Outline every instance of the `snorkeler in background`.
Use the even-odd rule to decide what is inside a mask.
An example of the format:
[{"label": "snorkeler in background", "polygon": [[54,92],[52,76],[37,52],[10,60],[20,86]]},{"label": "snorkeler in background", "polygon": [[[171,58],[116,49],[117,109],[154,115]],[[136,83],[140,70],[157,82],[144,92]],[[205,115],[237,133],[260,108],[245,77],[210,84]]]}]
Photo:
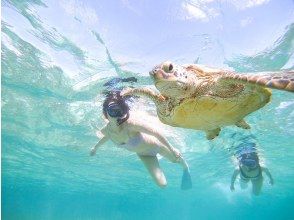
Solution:
[{"label": "snorkeler in background", "polygon": [[153,125],[146,122],[138,121],[130,114],[129,107],[125,101],[120,95],[119,92],[113,92],[108,95],[103,104],[103,113],[108,122],[101,130],[103,137],[91,150],[90,154],[91,156],[95,155],[98,148],[107,141],[110,140],[115,143],[119,147],[136,153],[143,163],[149,172],[156,184],[161,187],[165,187],[167,183],[165,176],[159,165],[157,154],[162,156],[172,162],[180,164],[183,168],[183,172],[181,188],[185,190],[192,188],[192,183],[188,166],[178,149],[171,146],[168,142]]},{"label": "snorkeler in background", "polygon": [[234,184],[236,179],[239,174],[240,178],[240,187],[242,188],[246,188],[249,181],[251,181],[252,185],[252,192],[255,196],[260,194],[263,183],[263,172],[268,176],[270,185],[273,185],[274,182],[272,176],[267,168],[261,166],[260,163],[259,157],[254,143],[244,143],[240,145],[240,149],[237,156],[238,166],[235,170],[231,178],[231,185],[230,187],[231,191],[234,191]]}]

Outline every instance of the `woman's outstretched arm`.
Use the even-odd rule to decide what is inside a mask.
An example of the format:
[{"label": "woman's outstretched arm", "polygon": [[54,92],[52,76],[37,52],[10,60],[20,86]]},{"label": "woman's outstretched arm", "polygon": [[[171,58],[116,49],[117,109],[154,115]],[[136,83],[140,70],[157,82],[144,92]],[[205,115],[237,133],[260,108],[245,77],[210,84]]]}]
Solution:
[{"label": "woman's outstretched arm", "polygon": [[103,136],[102,139],[100,139],[98,143],[92,148],[91,147],[90,155],[93,156],[95,155],[98,148],[102,145],[108,140],[110,139],[106,136]]},{"label": "woman's outstretched arm", "polygon": [[272,186],[274,182],[274,181],[271,174],[268,169],[269,168],[261,167],[262,171],[266,172],[265,173],[268,177],[270,181],[269,182]]},{"label": "woman's outstretched arm", "polygon": [[231,178],[231,183],[230,187],[231,191],[234,191],[235,190],[234,185],[235,181],[237,176],[239,175],[240,171],[239,169],[235,169],[235,170]]},{"label": "woman's outstretched arm", "polygon": [[131,123],[131,129],[135,131],[145,133],[151,135],[155,137],[163,144],[168,147],[169,150],[174,153],[175,157],[180,158],[181,155],[180,155],[178,151],[177,151],[172,147],[164,136],[160,134],[160,132],[150,126],[137,123],[133,123],[135,122]]}]

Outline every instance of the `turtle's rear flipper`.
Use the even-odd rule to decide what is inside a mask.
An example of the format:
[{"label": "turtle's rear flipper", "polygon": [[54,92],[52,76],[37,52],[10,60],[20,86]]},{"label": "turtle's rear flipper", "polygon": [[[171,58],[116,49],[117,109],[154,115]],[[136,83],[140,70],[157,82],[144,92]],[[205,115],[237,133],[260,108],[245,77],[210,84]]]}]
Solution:
[{"label": "turtle's rear flipper", "polygon": [[251,74],[238,74],[234,72],[229,72],[225,73],[221,76],[220,80],[224,80],[224,82],[230,82],[247,84],[247,83],[251,84],[255,84],[271,88],[288,91],[290,92],[294,92],[294,70],[288,70],[290,71],[269,72],[263,72]]},{"label": "turtle's rear flipper", "polygon": [[213,130],[209,130],[205,131],[206,133],[206,138],[209,140],[211,140],[218,136],[221,130],[220,128],[217,128]]},{"label": "turtle's rear flipper", "polygon": [[237,125],[235,126],[245,129],[250,129],[251,128],[249,124],[243,119],[234,124]]}]

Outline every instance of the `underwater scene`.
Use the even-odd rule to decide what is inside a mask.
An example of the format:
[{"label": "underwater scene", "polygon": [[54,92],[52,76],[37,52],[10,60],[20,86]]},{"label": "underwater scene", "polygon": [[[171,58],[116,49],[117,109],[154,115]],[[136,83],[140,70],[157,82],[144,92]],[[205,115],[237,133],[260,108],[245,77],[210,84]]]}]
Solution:
[{"label": "underwater scene", "polygon": [[156,219],[184,220],[195,219],[294,219],[294,45],[294,2],[290,0],[166,0],[159,1],[132,0],[2,0],[1,9],[1,218],[6,220],[45,219],[97,219],[101,220]]}]

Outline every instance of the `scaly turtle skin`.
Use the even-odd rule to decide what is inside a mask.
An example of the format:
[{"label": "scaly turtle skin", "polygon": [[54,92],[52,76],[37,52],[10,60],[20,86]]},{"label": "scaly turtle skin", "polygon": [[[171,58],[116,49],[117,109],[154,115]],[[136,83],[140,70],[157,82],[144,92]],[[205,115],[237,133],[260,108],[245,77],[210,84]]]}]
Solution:
[{"label": "scaly turtle skin", "polygon": [[213,69],[198,65],[193,64],[180,66],[167,61],[153,68],[150,74],[159,93],[147,88],[143,88],[127,89],[121,92],[123,96],[130,95],[140,95],[149,97],[155,102],[159,119],[164,123],[173,126],[205,131],[208,139],[212,139],[219,135],[222,126],[234,125],[246,129],[251,127],[244,121],[244,117],[266,105],[270,100],[271,92],[267,87],[294,92],[294,71],[271,72],[267,72],[251,74],[238,74],[234,72],[218,69]]}]

